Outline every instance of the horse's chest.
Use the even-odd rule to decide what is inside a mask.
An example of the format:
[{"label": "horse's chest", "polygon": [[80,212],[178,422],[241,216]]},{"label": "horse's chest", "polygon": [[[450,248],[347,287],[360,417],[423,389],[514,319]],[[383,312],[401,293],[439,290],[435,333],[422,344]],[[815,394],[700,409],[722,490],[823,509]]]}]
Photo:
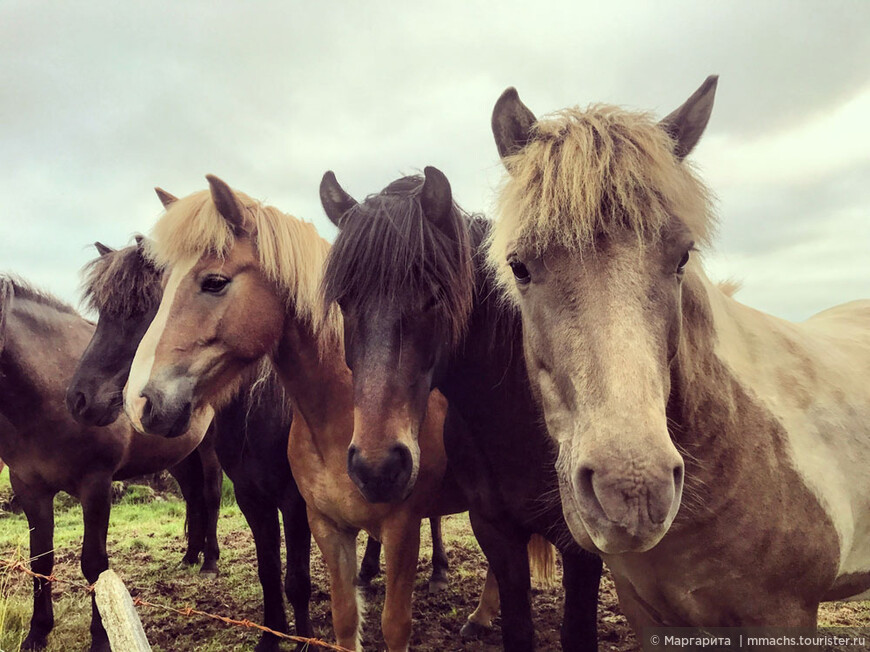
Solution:
[{"label": "horse's chest", "polygon": [[360,508],[360,494],[347,475],[344,464],[330,458],[324,458],[311,438],[291,435],[288,445],[288,457],[292,472],[300,492],[308,507],[327,517],[341,527],[365,527],[358,519],[366,510]]}]

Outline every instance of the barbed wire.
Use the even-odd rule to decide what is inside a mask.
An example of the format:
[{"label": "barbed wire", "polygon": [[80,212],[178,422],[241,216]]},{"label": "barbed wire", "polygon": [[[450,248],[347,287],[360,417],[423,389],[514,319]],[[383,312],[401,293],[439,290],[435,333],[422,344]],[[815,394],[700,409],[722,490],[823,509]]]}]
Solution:
[{"label": "barbed wire", "polygon": [[[338,652],[353,652],[346,648],[315,638],[300,637],[275,630],[247,619],[236,619],[195,609],[191,607],[178,608],[167,605],[150,602],[139,597],[133,597],[134,605],[160,609],[188,617],[199,616],[219,621],[232,626],[254,629],[285,639]],[[94,585],[61,578],[53,574],[46,575],[33,571],[21,560],[10,560],[0,559],[0,569],[19,572],[52,583],[64,584],[87,593],[93,593],[95,589]]]}]

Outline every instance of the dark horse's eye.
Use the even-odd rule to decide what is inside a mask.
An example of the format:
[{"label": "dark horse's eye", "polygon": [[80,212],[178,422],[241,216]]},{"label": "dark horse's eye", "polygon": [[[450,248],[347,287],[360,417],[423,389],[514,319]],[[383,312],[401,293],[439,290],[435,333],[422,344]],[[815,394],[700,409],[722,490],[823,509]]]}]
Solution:
[{"label": "dark horse's eye", "polygon": [[221,294],[230,282],[230,279],[222,276],[215,275],[211,275],[202,280],[201,287],[202,292],[210,294]]},{"label": "dark horse's eye", "polygon": [[511,259],[509,263],[517,283],[521,285],[527,285],[531,280],[531,276],[525,264],[516,259]]}]

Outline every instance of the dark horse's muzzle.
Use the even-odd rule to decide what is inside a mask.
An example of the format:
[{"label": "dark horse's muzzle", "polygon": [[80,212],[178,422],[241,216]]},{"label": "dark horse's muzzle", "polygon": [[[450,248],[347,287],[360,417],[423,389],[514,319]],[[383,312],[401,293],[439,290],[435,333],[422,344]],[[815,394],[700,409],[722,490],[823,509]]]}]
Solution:
[{"label": "dark horse's muzzle", "polygon": [[361,492],[367,501],[374,503],[392,503],[404,501],[412,489],[413,459],[410,450],[404,444],[396,443],[390,447],[386,454],[379,459],[365,458],[359,448],[351,443],[348,449],[348,475]]}]

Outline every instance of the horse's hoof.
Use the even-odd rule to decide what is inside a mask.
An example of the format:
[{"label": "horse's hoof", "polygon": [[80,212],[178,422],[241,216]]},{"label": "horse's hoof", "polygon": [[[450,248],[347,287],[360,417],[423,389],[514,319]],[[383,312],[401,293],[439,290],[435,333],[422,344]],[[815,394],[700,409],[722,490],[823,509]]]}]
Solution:
[{"label": "horse's hoof", "polygon": [[34,651],[43,650],[47,645],[47,637],[45,636],[29,633],[25,639],[21,646],[21,650]]},{"label": "horse's hoof", "polygon": [[431,578],[428,586],[430,594],[437,593],[441,592],[447,589],[448,585],[447,580],[438,578]]},{"label": "horse's hoof", "polygon": [[210,568],[202,567],[199,572],[201,578],[208,580],[215,580],[219,577],[219,572],[217,568]]},{"label": "horse's hoof", "polygon": [[190,559],[186,556],[179,562],[179,566],[190,567],[198,563],[198,558]]},{"label": "horse's hoof", "polygon": [[471,640],[476,640],[482,638],[489,630],[489,628],[469,620],[461,627],[460,634],[461,638],[466,641]]}]

